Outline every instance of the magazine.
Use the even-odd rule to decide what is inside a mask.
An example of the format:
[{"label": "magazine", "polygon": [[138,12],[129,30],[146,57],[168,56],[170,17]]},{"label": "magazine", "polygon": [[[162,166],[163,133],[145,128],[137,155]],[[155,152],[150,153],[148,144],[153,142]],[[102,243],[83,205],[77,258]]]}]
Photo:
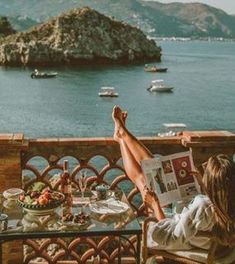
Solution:
[{"label": "magazine", "polygon": [[199,191],[198,185],[196,180],[191,173],[194,169],[193,161],[192,156],[190,151],[186,151],[188,152],[183,152],[155,158],[143,160],[141,163],[142,168],[146,178],[147,186],[149,189],[156,193],[158,197],[161,206],[167,205],[176,201],[189,199],[195,196]]}]

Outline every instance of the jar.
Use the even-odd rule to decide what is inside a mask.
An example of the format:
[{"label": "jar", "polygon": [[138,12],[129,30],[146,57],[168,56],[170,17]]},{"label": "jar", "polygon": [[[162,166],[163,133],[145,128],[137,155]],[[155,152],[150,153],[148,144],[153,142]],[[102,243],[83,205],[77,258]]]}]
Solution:
[{"label": "jar", "polygon": [[8,215],[6,214],[0,214],[0,232],[7,230],[8,226]]}]

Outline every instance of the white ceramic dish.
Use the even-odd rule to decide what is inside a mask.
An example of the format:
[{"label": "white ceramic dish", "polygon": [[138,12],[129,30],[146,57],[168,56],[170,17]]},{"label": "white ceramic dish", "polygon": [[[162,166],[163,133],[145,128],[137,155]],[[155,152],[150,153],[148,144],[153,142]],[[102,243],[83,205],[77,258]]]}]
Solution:
[{"label": "white ceramic dish", "polygon": [[22,193],[23,195],[24,191],[22,189],[18,188],[12,188],[5,190],[3,193],[4,198],[10,200],[17,200]]}]

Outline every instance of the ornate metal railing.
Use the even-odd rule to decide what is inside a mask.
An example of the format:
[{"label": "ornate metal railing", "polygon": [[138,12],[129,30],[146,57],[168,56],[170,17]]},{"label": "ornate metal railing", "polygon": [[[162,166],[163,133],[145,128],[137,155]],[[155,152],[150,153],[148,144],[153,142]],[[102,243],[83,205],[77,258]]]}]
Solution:
[{"label": "ornate metal railing", "polygon": [[74,144],[57,144],[53,141],[46,144],[42,141],[30,141],[30,147],[27,151],[22,153],[22,160],[23,185],[25,189],[36,181],[41,181],[53,189],[58,190],[60,185],[60,178],[59,176],[62,172],[63,160],[67,159],[70,165],[69,167],[71,179],[73,187],[79,189],[78,179],[84,171],[88,177],[88,187],[92,185],[94,182],[101,183],[105,183],[109,184],[111,189],[118,187],[125,191],[129,202],[131,204],[137,215],[144,215],[144,207],[142,203],[138,189],[132,184],[125,172],[122,162],[118,145],[111,141],[109,143],[100,141],[98,145],[87,145],[87,143],[91,141],[77,142],[73,140]]},{"label": "ornate metal railing", "polygon": [[[56,143],[52,141],[46,143],[37,139],[36,141],[30,141],[28,150],[22,153],[22,162],[23,186],[25,190],[33,183],[38,181],[43,182],[52,189],[59,190],[60,186],[60,175],[63,170],[63,162],[65,159],[69,161],[69,170],[73,189],[79,189],[79,185],[78,180],[82,173],[86,173],[88,180],[88,188],[91,188],[94,183],[105,183],[109,184],[111,189],[121,188],[125,192],[128,200],[137,216],[144,215],[144,207],[138,190],[130,181],[125,172],[122,162],[118,145],[111,141],[109,143],[100,141],[98,145],[93,145],[89,140],[84,142],[73,140],[73,144],[70,142]],[[65,261],[70,260],[78,261],[76,263],[86,263],[91,262],[92,258],[97,258],[101,260],[105,263],[114,263],[118,258],[118,245],[119,241],[117,237],[109,236],[104,237],[98,237],[94,238],[86,237],[70,239],[45,239],[36,241],[29,239],[24,241],[25,249],[24,263],[28,263],[38,257],[49,263],[57,263],[59,259]],[[135,251],[136,235],[127,239],[122,239],[121,252],[130,258],[133,256],[133,262],[135,258]],[[78,251],[78,248],[84,248],[87,244],[89,251]]]}]

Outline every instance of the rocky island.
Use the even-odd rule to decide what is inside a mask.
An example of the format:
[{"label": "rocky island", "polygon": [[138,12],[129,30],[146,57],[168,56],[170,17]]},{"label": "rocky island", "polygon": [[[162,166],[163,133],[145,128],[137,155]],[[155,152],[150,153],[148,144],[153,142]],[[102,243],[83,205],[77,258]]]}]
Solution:
[{"label": "rocky island", "polygon": [[75,9],[54,18],[43,24],[34,27],[25,32],[21,32],[5,37],[0,38],[0,65],[16,66],[25,65],[70,65],[98,63],[131,63],[141,61],[160,61],[161,57],[161,48],[157,46],[153,40],[149,40],[141,30],[122,22],[114,20],[97,12],[89,7]]}]

